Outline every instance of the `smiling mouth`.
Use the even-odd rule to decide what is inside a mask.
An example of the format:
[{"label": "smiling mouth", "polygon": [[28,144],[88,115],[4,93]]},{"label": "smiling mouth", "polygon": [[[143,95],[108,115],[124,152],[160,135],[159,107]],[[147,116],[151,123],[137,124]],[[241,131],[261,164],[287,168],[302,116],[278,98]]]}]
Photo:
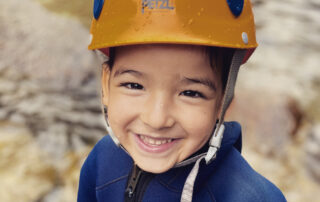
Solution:
[{"label": "smiling mouth", "polygon": [[138,135],[139,138],[146,144],[153,146],[158,146],[172,142],[175,139],[169,138],[154,138],[147,136],[142,135]]},{"label": "smiling mouth", "polygon": [[139,134],[135,134],[134,136],[135,141],[140,149],[148,153],[162,153],[168,151],[172,148],[179,142],[179,138],[156,138]]}]

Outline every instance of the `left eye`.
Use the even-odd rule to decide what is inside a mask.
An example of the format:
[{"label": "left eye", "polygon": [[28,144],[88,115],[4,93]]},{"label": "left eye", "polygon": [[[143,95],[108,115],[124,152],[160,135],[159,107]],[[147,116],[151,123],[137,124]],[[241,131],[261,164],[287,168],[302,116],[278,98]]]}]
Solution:
[{"label": "left eye", "polygon": [[187,90],[180,93],[180,95],[181,95],[194,98],[205,98],[205,96],[201,93],[197,91]]},{"label": "left eye", "polygon": [[122,83],[119,85],[127,88],[130,89],[142,90],[144,87],[141,85],[137,83],[131,83],[127,82],[129,83]]}]

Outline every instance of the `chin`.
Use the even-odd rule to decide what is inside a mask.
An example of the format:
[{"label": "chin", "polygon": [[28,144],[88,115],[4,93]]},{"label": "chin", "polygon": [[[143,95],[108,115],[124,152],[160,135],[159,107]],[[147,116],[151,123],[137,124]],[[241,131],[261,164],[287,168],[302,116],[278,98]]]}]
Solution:
[{"label": "chin", "polygon": [[166,165],[151,162],[146,164],[147,163],[142,163],[136,162],[137,165],[143,170],[147,172],[154,173],[154,174],[158,174],[163,173],[171,169],[174,165],[169,165],[171,164],[166,163]]}]

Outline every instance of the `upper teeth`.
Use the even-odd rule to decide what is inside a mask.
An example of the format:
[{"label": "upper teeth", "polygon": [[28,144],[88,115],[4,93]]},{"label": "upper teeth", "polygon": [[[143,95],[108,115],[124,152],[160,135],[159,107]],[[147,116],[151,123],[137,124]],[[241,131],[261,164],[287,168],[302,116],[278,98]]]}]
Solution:
[{"label": "upper teeth", "polygon": [[140,138],[144,143],[154,145],[158,145],[156,146],[161,145],[167,143],[169,143],[173,140],[171,139],[155,139],[150,137],[139,135]]}]

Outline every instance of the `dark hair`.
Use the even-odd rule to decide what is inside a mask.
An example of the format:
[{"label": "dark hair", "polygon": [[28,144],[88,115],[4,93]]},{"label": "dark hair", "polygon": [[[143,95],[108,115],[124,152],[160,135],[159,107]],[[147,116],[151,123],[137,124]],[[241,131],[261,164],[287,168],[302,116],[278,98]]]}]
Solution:
[{"label": "dark hair", "polygon": [[[224,93],[224,89],[225,90],[228,78],[230,67],[233,55],[235,50],[231,48],[212,47],[208,46],[207,48],[206,46],[206,52],[208,56],[209,61],[212,68],[219,68],[216,70],[220,73],[220,77],[222,82],[222,89]],[[215,65],[214,63],[215,61]]]},{"label": "dark hair", "polygon": [[[229,72],[231,61],[234,53],[234,49],[230,48],[215,47],[207,46],[205,50],[206,53],[210,62],[210,66],[213,68],[221,68],[216,70],[220,73],[222,84],[222,89],[224,93],[224,89],[225,90]],[[114,64],[115,54],[115,48],[113,47],[109,49],[109,60],[105,62],[109,65],[110,69],[111,70]]]},{"label": "dark hair", "polygon": [[109,60],[107,62],[110,68],[110,70],[111,70],[114,64],[115,54],[115,48],[113,47],[111,48],[109,48]]}]

